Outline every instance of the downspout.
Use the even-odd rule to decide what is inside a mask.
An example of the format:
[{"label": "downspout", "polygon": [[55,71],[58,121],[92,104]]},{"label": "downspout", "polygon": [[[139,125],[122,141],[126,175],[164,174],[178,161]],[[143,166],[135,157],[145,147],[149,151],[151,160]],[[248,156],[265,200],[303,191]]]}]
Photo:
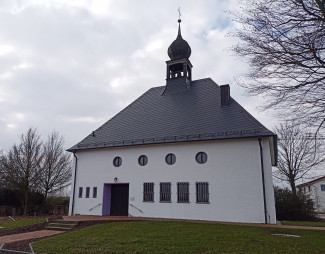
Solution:
[{"label": "downspout", "polygon": [[75,165],[74,180],[73,194],[72,199],[72,206],[71,215],[74,215],[75,198],[76,178],[77,169],[77,165],[78,159],[75,154],[75,150],[73,154],[73,155],[75,158]]},{"label": "downspout", "polygon": [[263,193],[264,209],[265,224],[267,224],[267,211],[266,202],[265,185],[264,168],[263,155],[263,151],[261,141],[262,141],[262,137],[260,136],[259,135],[258,139],[260,151],[261,168],[262,178]]}]

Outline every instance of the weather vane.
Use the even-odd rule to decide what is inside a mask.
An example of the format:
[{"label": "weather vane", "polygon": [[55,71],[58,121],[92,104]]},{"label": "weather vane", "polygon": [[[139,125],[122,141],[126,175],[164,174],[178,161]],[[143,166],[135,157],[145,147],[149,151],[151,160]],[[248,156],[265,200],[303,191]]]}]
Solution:
[{"label": "weather vane", "polygon": [[178,22],[182,21],[181,20],[181,14],[180,7],[178,8],[179,18]]}]

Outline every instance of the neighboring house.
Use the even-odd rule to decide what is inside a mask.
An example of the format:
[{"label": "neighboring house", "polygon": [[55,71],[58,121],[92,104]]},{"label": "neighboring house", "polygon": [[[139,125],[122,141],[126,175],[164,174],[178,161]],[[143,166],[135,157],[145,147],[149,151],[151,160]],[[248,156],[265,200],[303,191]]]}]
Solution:
[{"label": "neighboring house", "polygon": [[318,178],[308,182],[298,185],[297,187],[299,191],[309,196],[309,198],[313,200],[316,211],[321,212],[325,212],[325,176]]},{"label": "neighboring house", "polygon": [[75,214],[148,217],[258,223],[276,223],[272,174],[272,165],[276,165],[276,136],[261,124],[231,97],[229,85],[218,86],[211,78],[192,80],[192,65],[189,59],[192,49],[182,37],[179,24],[178,36],[168,49],[168,54],[171,60],[167,61],[166,85],[152,88],[80,142],[67,150],[74,153],[75,162],[72,191],[69,214]]}]

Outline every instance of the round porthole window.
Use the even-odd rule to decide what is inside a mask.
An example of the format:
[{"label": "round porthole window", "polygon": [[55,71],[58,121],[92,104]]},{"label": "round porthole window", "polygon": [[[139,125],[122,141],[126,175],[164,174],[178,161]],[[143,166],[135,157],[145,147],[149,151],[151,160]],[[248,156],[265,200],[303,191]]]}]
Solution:
[{"label": "round porthole window", "polygon": [[148,157],[145,155],[141,155],[140,157],[139,155],[138,161],[139,165],[144,166],[148,163]]},{"label": "round porthole window", "polygon": [[117,167],[121,166],[122,162],[122,158],[118,156],[114,158],[113,160],[113,164],[116,168]]},{"label": "round porthole window", "polygon": [[201,164],[205,163],[207,160],[207,154],[204,152],[200,152],[198,153],[197,153],[195,158],[198,163]]},{"label": "round porthole window", "polygon": [[165,158],[165,160],[168,165],[171,165],[175,163],[176,161],[176,156],[174,154],[170,153],[171,154],[167,154]]}]

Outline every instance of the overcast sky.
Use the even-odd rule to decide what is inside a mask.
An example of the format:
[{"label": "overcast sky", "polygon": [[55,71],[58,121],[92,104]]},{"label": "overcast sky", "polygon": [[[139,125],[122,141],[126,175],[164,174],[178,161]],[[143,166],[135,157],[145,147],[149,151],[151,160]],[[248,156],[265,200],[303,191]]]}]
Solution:
[{"label": "overcast sky", "polygon": [[136,1],[128,0],[111,1],[104,0],[0,0],[0,149],[8,150],[30,126],[37,127],[44,140],[54,129],[64,135],[66,148],[71,147],[101,125],[150,88],[165,85],[167,49],[177,35],[178,6],[182,9],[182,35],[192,48],[193,80],[210,77],[219,85],[230,84],[232,97],[240,103],[253,115],[271,130],[276,123],[270,112],[258,112],[255,108],[263,103],[263,98],[246,97],[242,88],[236,85],[235,78],[243,74],[247,68],[246,64],[236,57],[228,49],[236,40],[228,35],[235,27],[226,11],[232,10],[238,5],[236,0],[207,0],[203,1],[185,0],[167,0],[163,1],[143,0]]}]

